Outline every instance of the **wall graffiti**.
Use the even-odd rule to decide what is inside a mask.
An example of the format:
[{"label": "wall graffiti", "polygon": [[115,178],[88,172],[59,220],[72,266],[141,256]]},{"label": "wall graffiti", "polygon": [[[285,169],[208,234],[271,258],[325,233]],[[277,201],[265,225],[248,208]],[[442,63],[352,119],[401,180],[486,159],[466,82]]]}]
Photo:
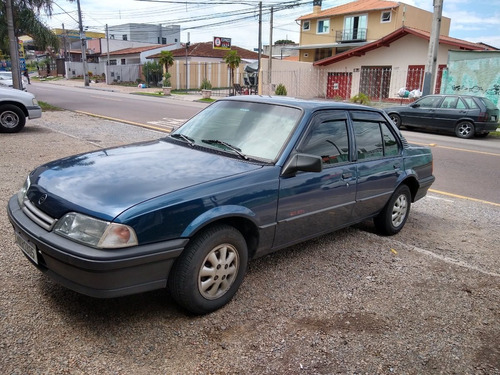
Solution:
[{"label": "wall graffiti", "polygon": [[463,94],[483,96],[489,99],[498,106],[500,106],[500,51],[449,51],[447,70],[443,73],[441,85],[441,93],[446,94]]}]

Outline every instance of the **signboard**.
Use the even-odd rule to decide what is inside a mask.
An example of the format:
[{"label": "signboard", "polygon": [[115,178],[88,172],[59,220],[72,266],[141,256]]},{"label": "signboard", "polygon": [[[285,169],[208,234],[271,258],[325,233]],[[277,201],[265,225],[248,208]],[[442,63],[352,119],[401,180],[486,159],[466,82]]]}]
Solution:
[{"label": "signboard", "polygon": [[213,49],[230,50],[231,48],[231,38],[215,37],[214,36],[213,43]]},{"label": "signboard", "polygon": [[21,74],[25,69],[26,71],[26,63],[25,56],[24,43],[23,41],[18,39],[18,51],[20,66]]}]

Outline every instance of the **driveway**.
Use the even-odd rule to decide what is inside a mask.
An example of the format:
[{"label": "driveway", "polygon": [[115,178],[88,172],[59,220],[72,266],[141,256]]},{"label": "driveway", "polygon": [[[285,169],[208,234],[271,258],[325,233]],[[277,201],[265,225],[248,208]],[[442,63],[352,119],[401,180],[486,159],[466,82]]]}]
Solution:
[{"label": "driveway", "polygon": [[[109,300],[99,300],[77,294],[55,284],[32,266],[15,245],[5,209],[0,217],[0,286],[0,369],[3,374],[226,374],[330,374],[334,373],[401,374],[500,374],[500,256],[498,242],[500,231],[500,207],[432,194],[415,204],[403,232],[393,237],[379,237],[369,222],[292,247],[251,262],[244,283],[231,303],[210,315],[198,317],[188,316],[174,304],[165,290]],[[161,137],[162,133],[69,112],[45,112],[42,118],[30,122],[22,133],[0,135],[0,192],[0,206],[6,207],[8,198],[19,189],[30,170],[41,163],[75,153]]]}]

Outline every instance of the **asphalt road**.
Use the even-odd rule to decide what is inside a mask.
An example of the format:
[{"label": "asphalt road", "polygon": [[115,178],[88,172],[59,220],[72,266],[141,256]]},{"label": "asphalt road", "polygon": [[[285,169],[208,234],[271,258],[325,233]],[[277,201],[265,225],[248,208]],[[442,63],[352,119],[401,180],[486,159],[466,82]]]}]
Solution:
[{"label": "asphalt road", "polygon": [[[436,178],[433,190],[452,196],[456,195],[484,201],[500,205],[500,196],[497,187],[500,176],[500,138],[489,137],[481,139],[464,140],[453,136],[414,131],[402,131],[410,142],[432,146],[434,158],[434,170]],[[208,105],[204,103],[158,97],[144,96],[79,87],[70,87],[41,83],[33,83],[28,89],[40,100],[65,109],[83,112],[144,125],[169,131],[183,122]]]},{"label": "asphalt road", "polygon": [[64,109],[94,114],[119,120],[133,122],[150,126],[178,126],[208,105],[204,103],[149,96],[133,95],[116,91],[110,91],[77,87],[70,87],[40,83],[31,83],[28,91],[33,93],[40,100]]}]

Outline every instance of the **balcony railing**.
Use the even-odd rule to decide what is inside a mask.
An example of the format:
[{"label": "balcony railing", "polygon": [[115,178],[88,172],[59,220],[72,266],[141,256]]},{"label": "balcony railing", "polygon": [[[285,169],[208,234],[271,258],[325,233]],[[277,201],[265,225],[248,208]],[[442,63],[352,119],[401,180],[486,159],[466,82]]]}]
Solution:
[{"label": "balcony railing", "polygon": [[367,29],[365,28],[355,28],[357,29],[352,29],[346,30],[336,31],[336,42],[342,43],[349,42],[363,42],[367,40]]}]

